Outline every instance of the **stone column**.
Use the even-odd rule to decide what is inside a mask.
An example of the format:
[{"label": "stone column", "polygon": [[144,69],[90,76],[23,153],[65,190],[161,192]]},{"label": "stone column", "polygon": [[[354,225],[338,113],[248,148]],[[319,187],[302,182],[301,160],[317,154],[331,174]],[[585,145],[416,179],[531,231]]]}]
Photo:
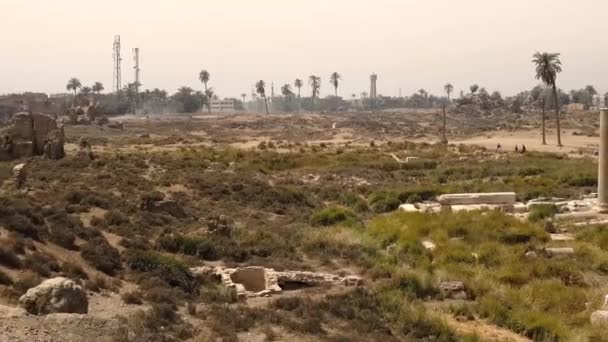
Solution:
[{"label": "stone column", "polygon": [[608,213],[608,108],[602,108],[600,111],[600,146],[598,162],[599,166],[598,177],[598,203],[599,211],[603,213]]}]

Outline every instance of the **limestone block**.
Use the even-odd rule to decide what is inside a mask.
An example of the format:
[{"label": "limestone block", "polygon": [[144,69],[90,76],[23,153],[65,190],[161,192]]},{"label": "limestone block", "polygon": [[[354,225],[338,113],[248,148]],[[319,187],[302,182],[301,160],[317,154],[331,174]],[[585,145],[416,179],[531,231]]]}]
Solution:
[{"label": "limestone block", "polygon": [[441,195],[438,199],[439,203],[443,205],[455,205],[492,204],[509,204],[514,205],[516,202],[516,194],[513,192],[505,192],[501,193],[473,193],[451,194]]}]

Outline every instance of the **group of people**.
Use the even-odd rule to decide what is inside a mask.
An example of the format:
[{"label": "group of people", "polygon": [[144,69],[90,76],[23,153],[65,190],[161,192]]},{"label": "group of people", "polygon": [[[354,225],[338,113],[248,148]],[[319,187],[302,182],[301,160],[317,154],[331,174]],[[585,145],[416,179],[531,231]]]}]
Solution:
[{"label": "group of people", "polygon": [[[525,145],[523,143],[520,150],[519,145],[515,145],[515,153],[525,153],[527,150]],[[499,144],[497,144],[496,152],[502,152],[502,146],[499,142]]]}]

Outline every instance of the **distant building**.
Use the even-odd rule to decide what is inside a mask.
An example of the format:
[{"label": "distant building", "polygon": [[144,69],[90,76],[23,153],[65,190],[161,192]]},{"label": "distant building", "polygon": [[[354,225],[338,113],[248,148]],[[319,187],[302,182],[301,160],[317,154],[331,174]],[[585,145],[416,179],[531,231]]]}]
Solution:
[{"label": "distant building", "polygon": [[235,112],[236,110],[236,104],[234,99],[226,99],[224,100],[212,100],[211,103],[211,111],[214,112]]},{"label": "distant building", "polygon": [[571,103],[567,105],[566,106],[566,111],[570,113],[575,112],[581,112],[585,110],[586,109],[584,104],[580,103]]}]

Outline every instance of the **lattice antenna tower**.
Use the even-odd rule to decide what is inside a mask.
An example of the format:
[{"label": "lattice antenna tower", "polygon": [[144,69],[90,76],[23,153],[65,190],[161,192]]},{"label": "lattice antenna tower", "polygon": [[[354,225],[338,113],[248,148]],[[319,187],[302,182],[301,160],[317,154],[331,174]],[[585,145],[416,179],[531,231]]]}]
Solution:
[{"label": "lattice antenna tower", "polygon": [[121,92],[122,87],[121,78],[121,64],[122,60],[121,53],[121,46],[120,35],[116,35],[114,40],[113,51],[113,58],[114,64],[113,73],[113,90],[117,93]]}]

